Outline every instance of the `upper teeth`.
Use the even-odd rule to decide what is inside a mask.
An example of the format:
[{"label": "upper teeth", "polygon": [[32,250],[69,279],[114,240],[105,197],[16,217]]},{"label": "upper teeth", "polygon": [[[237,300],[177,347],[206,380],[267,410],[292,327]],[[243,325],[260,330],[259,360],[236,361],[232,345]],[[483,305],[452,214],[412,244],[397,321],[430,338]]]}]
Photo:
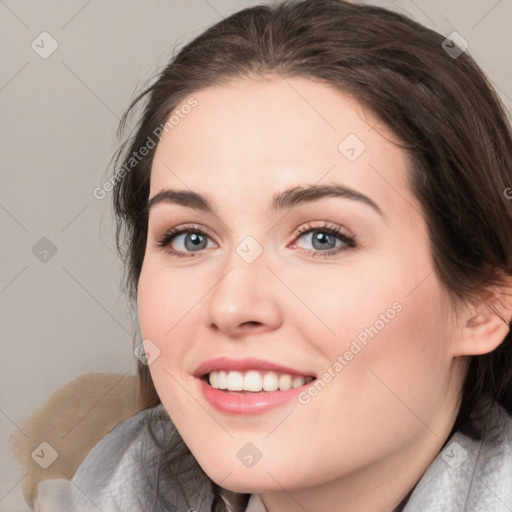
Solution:
[{"label": "upper teeth", "polygon": [[285,391],[290,389],[299,387],[313,380],[313,377],[295,376],[273,372],[262,372],[255,370],[251,370],[246,372],[230,371],[228,372],[222,371],[213,371],[209,373],[209,381],[211,386],[218,389],[226,389],[230,391],[250,391],[257,392],[262,390],[269,391],[274,391],[278,389]]}]

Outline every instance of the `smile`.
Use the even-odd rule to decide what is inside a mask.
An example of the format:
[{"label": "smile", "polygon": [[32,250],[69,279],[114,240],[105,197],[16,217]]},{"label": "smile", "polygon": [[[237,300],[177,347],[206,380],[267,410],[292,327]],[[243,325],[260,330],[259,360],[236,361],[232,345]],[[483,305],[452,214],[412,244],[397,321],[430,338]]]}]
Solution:
[{"label": "smile", "polygon": [[207,376],[208,383],[215,389],[231,391],[265,392],[281,390],[279,391],[286,391],[300,387],[307,383],[311,382],[315,378],[306,376],[299,376],[271,371],[267,372],[255,370],[250,370],[246,372],[220,370],[210,372]]}]

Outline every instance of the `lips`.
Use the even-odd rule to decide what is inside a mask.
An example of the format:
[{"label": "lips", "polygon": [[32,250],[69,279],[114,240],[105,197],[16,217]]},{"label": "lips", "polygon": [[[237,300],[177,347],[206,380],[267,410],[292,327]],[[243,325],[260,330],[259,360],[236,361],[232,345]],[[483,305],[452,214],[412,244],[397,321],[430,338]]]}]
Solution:
[{"label": "lips", "polygon": [[310,377],[316,378],[316,375],[307,370],[302,370],[285,366],[280,364],[256,358],[235,359],[226,357],[220,357],[205,361],[198,366],[194,373],[195,377],[203,379],[212,371],[219,371],[223,370],[228,372],[231,371],[245,372],[250,370],[271,371],[297,376]]},{"label": "lips", "polygon": [[[291,402],[302,392],[316,380],[316,376],[308,370],[303,370],[256,358],[234,359],[225,356],[205,361],[197,367],[194,373],[198,390],[210,405],[222,413],[232,415],[257,415]],[[275,389],[275,382],[270,386],[263,384],[269,390],[237,391],[233,391],[225,389],[218,389],[214,386],[225,387],[217,380],[227,375],[228,380],[234,375],[239,380],[242,373],[253,373],[260,372],[269,374],[273,371],[275,379],[275,374],[287,375],[288,379],[297,380],[296,387],[283,386],[287,390]],[[211,373],[217,381],[211,385],[208,378]],[[229,381],[227,386],[240,389],[240,385],[234,386]],[[244,376],[244,389],[246,384]],[[279,381],[282,388],[282,382]]]}]

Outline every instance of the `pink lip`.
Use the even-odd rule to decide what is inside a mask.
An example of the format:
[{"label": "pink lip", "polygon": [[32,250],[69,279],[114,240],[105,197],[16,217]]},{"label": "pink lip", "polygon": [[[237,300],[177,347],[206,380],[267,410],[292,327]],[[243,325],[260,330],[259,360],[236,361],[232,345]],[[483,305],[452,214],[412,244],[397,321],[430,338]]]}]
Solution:
[{"label": "pink lip", "polygon": [[316,376],[312,374],[267,361],[255,358],[235,359],[220,357],[203,362],[194,373],[201,391],[203,395],[209,403],[221,412],[232,414],[247,415],[260,413],[285,403],[296,397],[315,381],[314,380],[299,387],[284,391],[238,392],[230,392],[213,388],[204,377],[212,371],[219,370],[243,372],[249,370],[273,371],[300,376]]},{"label": "pink lip", "polygon": [[226,357],[220,357],[208,360],[199,365],[193,375],[200,378],[214,370],[237,371],[241,372],[249,370],[275,371],[277,372],[300,376],[309,376],[316,377],[316,375],[260,359],[254,358],[234,359]]},{"label": "pink lip", "polygon": [[293,388],[287,391],[237,392],[229,392],[211,387],[205,379],[196,379],[201,391],[208,402],[221,412],[232,414],[245,415],[257,414],[268,410],[285,403],[294,398],[306,389],[305,388],[316,381],[312,381],[297,388]]}]

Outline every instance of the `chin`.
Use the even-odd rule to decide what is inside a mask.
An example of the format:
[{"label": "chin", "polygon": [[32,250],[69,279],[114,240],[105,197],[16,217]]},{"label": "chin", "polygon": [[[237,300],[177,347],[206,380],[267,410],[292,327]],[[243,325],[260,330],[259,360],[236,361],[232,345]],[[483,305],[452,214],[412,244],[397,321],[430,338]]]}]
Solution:
[{"label": "chin", "polygon": [[282,487],[276,483],[282,481],[278,478],[274,479],[267,473],[254,475],[250,473],[250,471],[243,475],[234,471],[230,475],[226,477],[229,471],[223,474],[219,474],[216,470],[214,475],[207,474],[212,480],[220,486],[231,491],[239,493],[258,493],[278,491],[282,490]]}]

